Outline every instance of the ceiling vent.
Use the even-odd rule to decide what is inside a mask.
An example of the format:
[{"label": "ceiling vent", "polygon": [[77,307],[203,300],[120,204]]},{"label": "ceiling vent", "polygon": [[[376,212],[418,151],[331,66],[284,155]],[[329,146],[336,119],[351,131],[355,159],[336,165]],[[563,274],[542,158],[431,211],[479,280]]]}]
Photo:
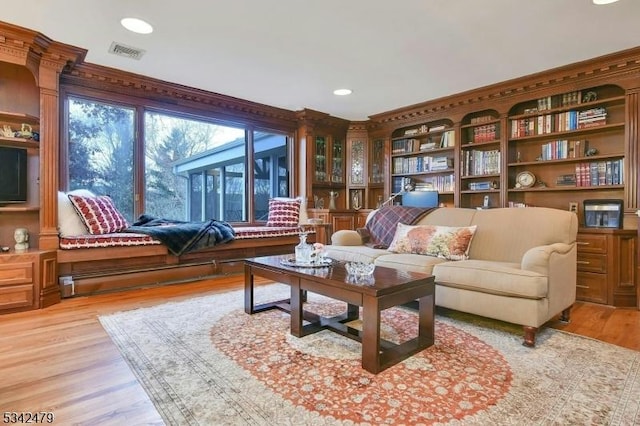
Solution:
[{"label": "ceiling vent", "polygon": [[145,54],[145,50],[125,45],[121,43],[113,42],[112,43],[109,49],[109,53],[133,59],[138,60]]}]

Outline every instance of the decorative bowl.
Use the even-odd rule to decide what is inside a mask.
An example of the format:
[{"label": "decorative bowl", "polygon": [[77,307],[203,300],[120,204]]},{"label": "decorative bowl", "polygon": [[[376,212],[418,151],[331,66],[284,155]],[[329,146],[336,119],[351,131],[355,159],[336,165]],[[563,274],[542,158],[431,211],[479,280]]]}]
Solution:
[{"label": "decorative bowl", "polygon": [[371,263],[357,262],[348,262],[345,264],[345,268],[348,274],[357,277],[364,277],[371,276],[375,269],[375,264]]}]

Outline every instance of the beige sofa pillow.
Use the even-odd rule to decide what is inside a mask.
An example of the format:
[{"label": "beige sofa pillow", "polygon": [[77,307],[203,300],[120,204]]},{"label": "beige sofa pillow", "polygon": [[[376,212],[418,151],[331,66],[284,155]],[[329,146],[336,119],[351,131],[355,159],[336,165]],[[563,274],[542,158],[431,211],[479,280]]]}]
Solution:
[{"label": "beige sofa pillow", "polygon": [[[84,235],[90,233],[74,207],[66,192],[58,191],[58,232],[61,237]],[[70,191],[69,194],[85,196],[96,196],[91,191],[84,189],[77,189],[79,190]]]}]

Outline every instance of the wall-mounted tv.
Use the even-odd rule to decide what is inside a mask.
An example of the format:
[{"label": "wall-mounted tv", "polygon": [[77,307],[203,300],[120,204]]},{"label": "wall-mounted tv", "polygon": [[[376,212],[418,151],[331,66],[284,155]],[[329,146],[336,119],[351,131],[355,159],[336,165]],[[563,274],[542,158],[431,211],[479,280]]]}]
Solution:
[{"label": "wall-mounted tv", "polygon": [[23,203],[27,201],[27,151],[25,148],[11,147],[0,147],[0,205],[12,203]]}]

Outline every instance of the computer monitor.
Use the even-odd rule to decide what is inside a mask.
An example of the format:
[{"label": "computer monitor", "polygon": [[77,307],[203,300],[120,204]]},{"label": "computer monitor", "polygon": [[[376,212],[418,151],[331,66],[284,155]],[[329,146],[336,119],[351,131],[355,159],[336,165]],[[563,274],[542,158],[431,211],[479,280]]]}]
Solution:
[{"label": "computer monitor", "polygon": [[438,191],[412,191],[410,192],[403,192],[401,196],[401,203],[403,206],[416,207],[436,207],[439,205],[438,198]]}]

